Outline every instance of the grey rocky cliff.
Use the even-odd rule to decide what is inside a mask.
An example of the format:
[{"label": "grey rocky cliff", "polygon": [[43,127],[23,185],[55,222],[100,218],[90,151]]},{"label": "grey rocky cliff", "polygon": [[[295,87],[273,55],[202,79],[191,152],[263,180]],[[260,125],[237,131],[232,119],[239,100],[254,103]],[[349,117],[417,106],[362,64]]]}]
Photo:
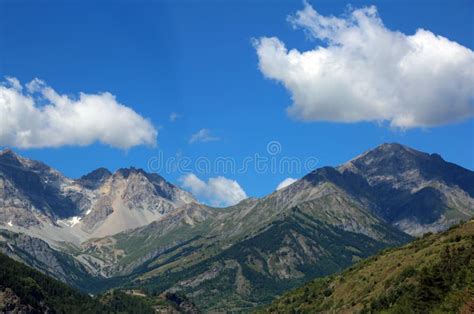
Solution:
[{"label": "grey rocky cliff", "polygon": [[196,201],[190,194],[169,183],[157,174],[150,174],[138,168],[120,169],[114,174],[104,168],[100,168],[76,180],[68,178],[43,163],[24,158],[8,149],[0,152],[0,226],[12,231],[23,232],[53,242],[58,239],[70,240],[79,243],[91,237],[106,236],[148,224],[160,218],[179,207]]}]

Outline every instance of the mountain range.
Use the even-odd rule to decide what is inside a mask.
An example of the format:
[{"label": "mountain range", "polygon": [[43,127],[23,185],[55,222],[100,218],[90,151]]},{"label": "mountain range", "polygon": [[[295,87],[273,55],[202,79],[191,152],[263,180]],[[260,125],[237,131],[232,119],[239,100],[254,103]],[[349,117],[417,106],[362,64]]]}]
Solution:
[{"label": "mountain range", "polygon": [[458,222],[474,216],[474,172],[443,160],[440,155],[423,153],[399,144],[384,144],[337,167],[325,167],[316,169],[291,185],[261,198],[250,198],[228,208],[215,208],[200,203],[189,193],[168,182],[157,174],[134,168],[120,169],[113,173],[102,167],[78,179],[70,179],[43,163],[27,159],[7,149],[0,153],[0,250],[9,256],[86,292],[95,293],[115,287],[141,290],[152,296],[165,292],[183,294],[204,311],[248,310],[270,302],[277,296],[311,279],[334,273],[387,247],[399,245],[425,233],[441,231]]}]

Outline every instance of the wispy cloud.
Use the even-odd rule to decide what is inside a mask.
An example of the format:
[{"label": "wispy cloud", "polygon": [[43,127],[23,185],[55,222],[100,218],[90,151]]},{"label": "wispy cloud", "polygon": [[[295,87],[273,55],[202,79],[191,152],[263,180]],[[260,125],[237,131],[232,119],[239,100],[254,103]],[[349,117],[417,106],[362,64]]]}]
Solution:
[{"label": "wispy cloud", "polygon": [[203,128],[205,129],[200,129],[199,131],[193,134],[189,140],[189,143],[202,142],[206,142],[217,141],[220,139],[219,138],[212,135],[210,130]]},{"label": "wispy cloud", "polygon": [[157,129],[149,121],[138,114],[132,109],[118,102],[114,95],[107,92],[95,94],[81,93],[76,97],[60,94],[40,80],[36,79],[26,85],[26,90],[16,78],[7,78],[5,83],[0,84],[0,145],[24,148],[57,147],[68,145],[85,146],[97,142],[123,149],[127,149],[139,145],[155,146],[158,133]]},{"label": "wispy cloud", "polygon": [[171,112],[169,116],[169,120],[170,122],[174,122],[179,118],[182,116],[180,115],[179,114],[175,112]]}]

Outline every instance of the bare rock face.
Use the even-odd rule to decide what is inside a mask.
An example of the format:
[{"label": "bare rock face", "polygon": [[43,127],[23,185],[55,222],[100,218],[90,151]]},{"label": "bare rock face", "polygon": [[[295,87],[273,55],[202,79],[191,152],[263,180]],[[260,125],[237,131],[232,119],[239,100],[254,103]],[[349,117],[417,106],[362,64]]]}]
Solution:
[{"label": "bare rock face", "polygon": [[112,176],[112,174],[108,169],[104,168],[98,168],[90,173],[81,177],[81,178],[77,180],[79,184],[80,184],[85,187],[93,190],[99,188],[108,178]]},{"label": "bare rock face", "polygon": [[76,180],[71,179],[42,163],[24,158],[9,150],[4,150],[0,155],[0,223],[4,228],[44,238],[50,242],[61,240],[80,242],[91,237],[109,235],[148,224],[160,218],[177,208],[195,201],[190,194],[169,183],[157,174],[150,174],[138,168],[120,169],[114,174],[104,168],[100,168]]},{"label": "bare rock face", "polygon": [[17,155],[12,150],[6,150],[0,153],[0,207],[9,209],[3,213],[2,221],[8,222],[14,221],[29,225],[35,224],[39,224],[38,215],[54,217],[66,217],[70,215],[74,215],[77,208],[71,199],[67,198],[65,193],[61,193],[61,187],[69,183],[67,179],[58,172],[53,170],[42,163],[28,160]]},{"label": "bare rock face", "polygon": [[129,169],[119,169],[115,174],[100,178],[102,183],[94,192],[94,199],[90,208],[86,211],[86,215],[81,221],[79,226],[85,231],[90,233],[95,237],[102,236],[106,236],[130,229],[141,227],[159,219],[181,206],[194,202],[194,200],[190,194],[175,187],[156,174],[149,174],[140,169],[131,168]]},{"label": "bare rock face", "polygon": [[106,218],[114,212],[114,208],[112,206],[112,200],[107,194],[98,198],[96,202],[91,206],[90,211],[85,215],[81,221],[82,226],[81,226],[84,231],[90,233],[97,229],[104,222]]}]

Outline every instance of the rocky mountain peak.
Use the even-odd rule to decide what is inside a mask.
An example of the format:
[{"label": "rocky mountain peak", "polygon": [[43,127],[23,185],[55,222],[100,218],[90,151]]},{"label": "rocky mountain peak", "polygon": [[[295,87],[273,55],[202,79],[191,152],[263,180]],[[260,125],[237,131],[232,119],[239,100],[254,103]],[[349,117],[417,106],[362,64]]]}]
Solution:
[{"label": "rocky mountain peak", "polygon": [[6,148],[0,152],[0,162],[4,164],[8,164],[17,166],[21,166],[21,163],[19,157],[14,151],[9,148]]},{"label": "rocky mountain peak", "polygon": [[448,220],[454,217],[465,219],[472,214],[474,191],[474,172],[444,160],[440,155],[426,153],[395,143],[381,145],[360,155],[336,169],[346,177],[350,175],[361,178],[368,183],[365,189],[370,197],[377,205],[379,214],[405,231],[414,234],[431,230],[438,230],[436,226],[446,226]]},{"label": "rocky mountain peak", "polygon": [[0,167],[3,166],[3,170],[5,170],[5,167],[10,167],[12,171],[17,171],[21,170],[26,171],[31,171],[36,173],[41,176],[52,176],[56,177],[61,176],[59,172],[52,168],[42,162],[26,158],[18,154],[10,148],[7,148],[0,152]]},{"label": "rocky mountain peak", "polygon": [[413,149],[398,143],[394,142],[391,143],[384,143],[378,146],[374,149],[372,150],[377,150],[392,151],[411,150]]},{"label": "rocky mountain peak", "polygon": [[351,160],[352,163],[374,164],[378,162],[396,161],[398,162],[401,158],[403,162],[414,158],[421,158],[429,156],[428,154],[420,152],[408,147],[402,145],[397,143],[385,143],[377,147],[362,154]]},{"label": "rocky mountain peak", "polygon": [[474,191],[472,184],[473,176],[473,172],[451,163],[447,162],[438,154],[429,154],[395,143],[383,144],[356,157],[345,164],[337,168],[341,172],[348,171],[362,175],[371,182],[397,182],[408,187],[407,183],[417,182],[417,185],[424,181],[442,181],[450,185],[458,185],[472,195]]},{"label": "rocky mountain peak", "polygon": [[112,174],[107,168],[101,167],[97,169],[81,177],[81,178],[88,179],[92,179],[96,180],[111,176]]},{"label": "rocky mountain peak", "polygon": [[101,167],[81,177],[78,181],[80,184],[88,188],[93,189],[97,188],[98,187],[104,183],[112,174],[108,169]]},{"label": "rocky mountain peak", "polygon": [[[126,180],[128,185],[134,186],[134,193],[138,192],[141,193],[136,187],[141,186],[141,188],[148,186],[153,193],[158,196],[173,202],[177,201],[180,205],[192,202],[195,202],[194,198],[187,192],[181,190],[177,187],[167,181],[157,173],[149,173],[140,168],[129,167],[131,168],[119,168],[113,176],[115,180]],[[137,183],[141,181],[141,185]]]},{"label": "rocky mountain peak", "polygon": [[121,168],[116,171],[115,175],[120,175],[124,177],[126,179],[132,174],[146,174],[146,172],[144,170],[140,168],[131,167],[129,168]]},{"label": "rocky mountain peak", "polygon": [[370,176],[374,175],[379,176],[398,176],[415,172],[421,173],[425,169],[427,164],[434,162],[444,162],[442,158],[438,155],[433,155],[427,154],[397,143],[385,143],[358,156],[337,168],[340,172],[349,171],[356,173],[364,174],[364,176]]},{"label": "rocky mountain peak", "polygon": [[0,156],[9,154],[12,155],[10,154],[16,155],[16,154],[13,150],[9,148],[6,148],[1,151],[0,152]]}]

